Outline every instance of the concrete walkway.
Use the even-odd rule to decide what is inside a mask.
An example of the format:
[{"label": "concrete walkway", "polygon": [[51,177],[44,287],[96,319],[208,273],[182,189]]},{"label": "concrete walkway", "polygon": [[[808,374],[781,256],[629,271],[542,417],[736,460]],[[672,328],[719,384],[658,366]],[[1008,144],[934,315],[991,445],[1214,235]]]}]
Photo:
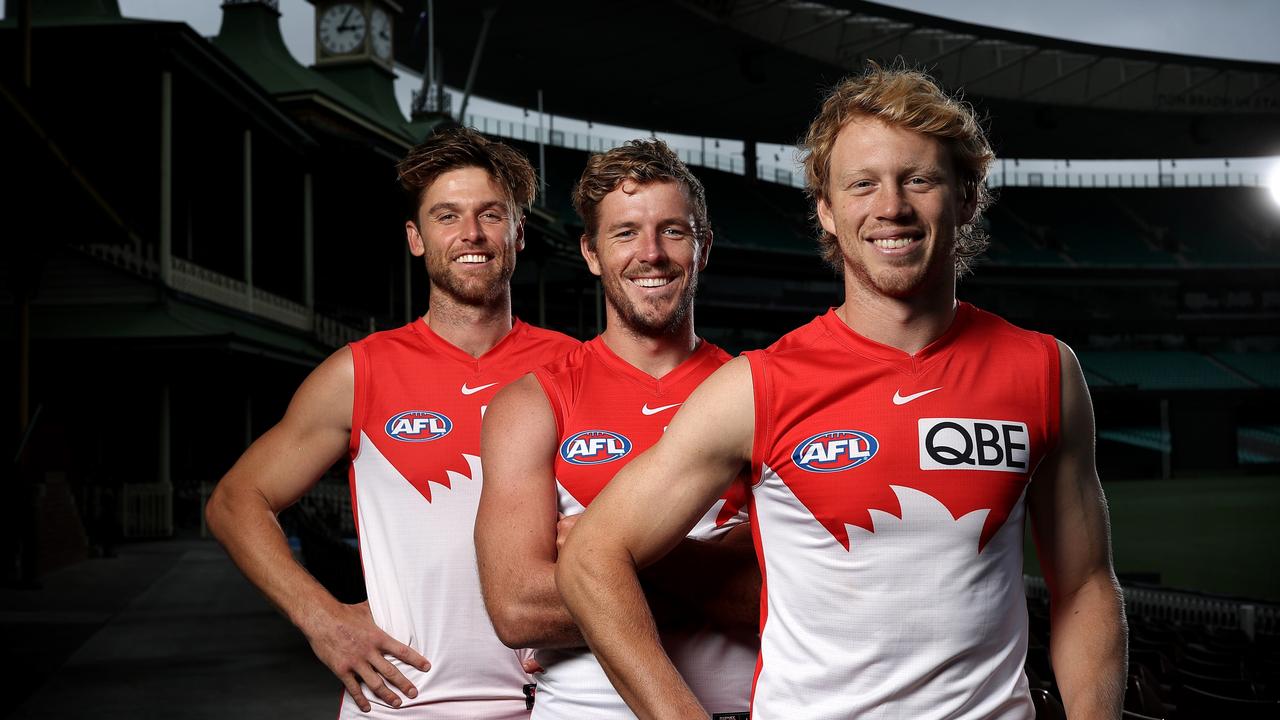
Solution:
[{"label": "concrete walkway", "polygon": [[213,541],[179,540],[120,546],[116,558],[89,560],[45,576],[36,590],[0,589],[0,631],[5,638],[2,654],[8,678],[17,680],[21,697],[10,718],[122,720],[126,718],[269,720],[336,717],[341,686],[312,655],[304,639],[247,582]]}]

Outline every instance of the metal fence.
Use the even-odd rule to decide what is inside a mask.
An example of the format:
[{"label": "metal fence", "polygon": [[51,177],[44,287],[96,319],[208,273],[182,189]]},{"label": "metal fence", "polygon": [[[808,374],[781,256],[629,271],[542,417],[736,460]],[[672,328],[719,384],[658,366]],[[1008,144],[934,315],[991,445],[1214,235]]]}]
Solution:
[{"label": "metal fence", "polygon": [[[1208,625],[1239,628],[1251,639],[1260,633],[1274,634],[1280,633],[1280,605],[1221,597],[1195,592],[1153,588],[1122,587],[1127,614],[1194,625]],[[1029,597],[1047,601],[1049,594],[1044,578],[1024,574],[1024,586]]]}]

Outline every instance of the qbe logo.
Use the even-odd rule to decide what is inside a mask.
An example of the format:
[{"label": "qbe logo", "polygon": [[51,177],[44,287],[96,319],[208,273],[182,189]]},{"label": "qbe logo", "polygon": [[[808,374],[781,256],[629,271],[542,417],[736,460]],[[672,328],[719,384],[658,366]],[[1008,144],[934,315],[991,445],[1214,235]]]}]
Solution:
[{"label": "qbe logo", "polygon": [[925,470],[973,470],[1023,473],[1027,471],[1029,456],[1029,438],[1026,424],[1017,421],[959,418],[922,418],[918,420],[920,469]]},{"label": "qbe logo", "polygon": [[793,463],[799,468],[808,472],[823,473],[837,472],[853,468],[868,462],[877,452],[879,448],[878,440],[870,434],[859,430],[832,430],[813,435],[797,445],[792,454]]},{"label": "qbe logo", "polygon": [[631,441],[623,435],[605,430],[587,430],[575,434],[567,438],[560,447],[560,454],[566,462],[577,465],[593,465],[611,462],[620,459],[630,453],[632,446]]},{"label": "qbe logo", "polygon": [[451,432],[454,423],[446,416],[434,411],[412,410],[399,413],[388,420],[385,426],[385,433],[393,439],[404,442],[428,442],[442,438]]}]

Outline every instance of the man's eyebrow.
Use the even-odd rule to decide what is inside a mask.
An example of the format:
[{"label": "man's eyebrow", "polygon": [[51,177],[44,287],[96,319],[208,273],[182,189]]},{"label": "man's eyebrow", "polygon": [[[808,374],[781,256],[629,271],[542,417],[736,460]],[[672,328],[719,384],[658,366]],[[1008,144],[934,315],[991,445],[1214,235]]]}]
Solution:
[{"label": "man's eyebrow", "polygon": [[692,224],[688,218],[677,216],[663,219],[658,222],[658,225],[662,227],[677,225],[688,227],[692,227]]},{"label": "man's eyebrow", "polygon": [[605,232],[611,232],[622,229],[633,229],[638,227],[638,223],[631,221],[623,221],[609,225],[605,228]]},{"label": "man's eyebrow", "polygon": [[455,203],[446,201],[444,202],[437,203],[430,207],[427,211],[428,214],[433,215],[443,210],[447,210],[456,212],[459,209]]},{"label": "man's eyebrow", "polygon": [[[428,214],[435,214],[442,211],[462,212],[458,203],[451,201],[442,201],[431,206],[427,211]],[[498,199],[487,200],[476,205],[478,210],[486,210],[494,208],[501,208],[505,213],[509,209],[506,203]]]}]

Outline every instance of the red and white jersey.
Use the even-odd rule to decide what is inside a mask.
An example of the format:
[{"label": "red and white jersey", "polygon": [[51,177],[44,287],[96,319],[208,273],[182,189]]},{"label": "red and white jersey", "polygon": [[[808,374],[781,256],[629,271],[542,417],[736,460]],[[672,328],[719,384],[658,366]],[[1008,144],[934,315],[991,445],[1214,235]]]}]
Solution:
[{"label": "red and white jersey", "polygon": [[[581,514],[620,469],[658,441],[675,412],[699,384],[730,358],[724,351],[704,341],[688,359],[660,379],[653,378],[614,354],[599,336],[558,361],[534,372],[554,411],[560,442],[555,462],[559,511],[565,514]],[[704,627],[677,633],[663,633],[663,643],[679,671],[706,708],[714,713],[747,712],[750,700],[750,687],[758,650],[756,642],[744,642]],[[589,649],[539,650],[535,656],[546,671],[537,676],[538,688],[533,717],[538,720],[609,720],[634,717]],[[746,519],[746,479],[735,483],[703,516],[688,537],[703,540],[717,538]]]},{"label": "red and white jersey", "polygon": [[1060,398],[1058,349],[1052,337],[1023,330],[962,302],[949,331],[913,356],[857,335],[833,311],[790,333],[766,350],[748,352],[756,401],[751,518],[764,578],[760,666],[754,690],[752,717],[758,720],[872,718],[1032,720],[1034,712],[1023,668],[1028,638],[1022,575],[1025,490],[1039,462],[1057,442]]},{"label": "red and white jersey", "polygon": [[520,667],[519,656],[499,641],[483,606],[472,536],[482,481],[479,456],[481,419],[486,405],[501,387],[578,346],[578,341],[516,320],[511,331],[485,354],[476,359],[435,334],[422,319],[399,329],[376,333],[351,345],[356,380],[350,444],[350,484],[369,603],[375,623],[393,637],[420,651],[433,665],[426,674],[393,658],[391,662],[417,687],[419,695],[395,710],[365,689],[374,711],[364,715],[344,693],[340,717],[451,720],[503,720],[528,717],[522,687],[531,680]]}]

